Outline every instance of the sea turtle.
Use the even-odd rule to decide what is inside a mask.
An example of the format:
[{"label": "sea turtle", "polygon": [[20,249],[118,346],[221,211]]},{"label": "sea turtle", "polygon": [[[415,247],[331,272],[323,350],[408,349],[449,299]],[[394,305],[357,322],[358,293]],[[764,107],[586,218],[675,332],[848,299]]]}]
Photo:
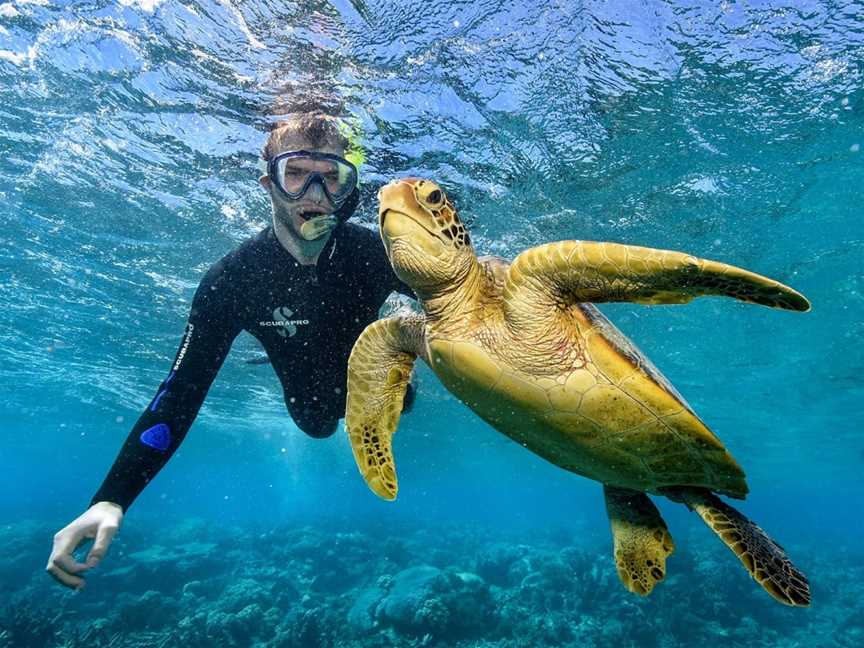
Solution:
[{"label": "sea turtle", "polygon": [[493,427],[553,464],[602,483],[614,538],[614,556],[620,580],[631,591],[646,596],[665,575],[665,561],[675,548],[665,523],[647,494],[663,495],[694,510],[739,558],[754,579],[778,601],[793,606],[810,605],[808,579],[792,564],[779,544],[716,494],[743,499],[748,491],[744,473],[724,446],[655,367],[590,303],[624,301],[648,304],[685,303],[701,295],[725,295],[747,302],[798,311],[809,311],[809,302],[799,293],[775,281],[743,269],[677,252],[617,244],[571,240],[545,244],[522,252],[512,261],[475,255],[468,233],[441,187],[431,180],[409,178],[391,182],[379,191],[379,229],[394,271],[417,294],[424,313],[402,313],[371,323],[357,339],[349,360],[346,424],[356,462],[369,487],[383,499],[395,499],[397,487],[391,440],[398,423],[407,382],[417,355],[425,360],[447,389]]}]

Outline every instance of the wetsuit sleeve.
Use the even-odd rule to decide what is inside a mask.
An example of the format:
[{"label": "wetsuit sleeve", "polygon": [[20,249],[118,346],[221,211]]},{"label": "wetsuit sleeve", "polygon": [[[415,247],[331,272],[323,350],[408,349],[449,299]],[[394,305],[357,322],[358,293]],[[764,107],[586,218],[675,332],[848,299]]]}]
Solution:
[{"label": "wetsuit sleeve", "polygon": [[241,328],[236,295],[238,291],[229,279],[224,259],[212,267],[204,277],[195,294],[185,332],[168,375],[160,385],[154,397],[131,431],[103,483],[90,502],[109,501],[120,505],[124,512],[167,462],[180,445],[193,422],[215,377]]}]

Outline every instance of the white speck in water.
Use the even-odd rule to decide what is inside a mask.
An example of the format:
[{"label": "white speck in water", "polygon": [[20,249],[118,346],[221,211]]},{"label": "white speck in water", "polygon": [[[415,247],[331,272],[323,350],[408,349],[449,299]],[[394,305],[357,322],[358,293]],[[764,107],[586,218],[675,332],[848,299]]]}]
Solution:
[{"label": "white speck in water", "polygon": [[284,453],[288,452],[287,451],[287,449],[283,447],[282,449],[281,447],[281,452]]},{"label": "white speck in water", "polygon": [[853,153],[856,153],[860,151],[860,144],[856,143],[851,145],[849,150]]},{"label": "white speck in water", "polygon": [[460,21],[458,20],[454,20],[453,22],[453,26],[457,28],[460,27]]},{"label": "white speck in water", "polygon": [[120,415],[115,418],[115,422],[118,423],[123,423],[125,419],[124,416]]},{"label": "white speck in water", "polygon": [[224,500],[228,500],[229,498],[228,494],[227,496],[226,494],[224,497]]}]

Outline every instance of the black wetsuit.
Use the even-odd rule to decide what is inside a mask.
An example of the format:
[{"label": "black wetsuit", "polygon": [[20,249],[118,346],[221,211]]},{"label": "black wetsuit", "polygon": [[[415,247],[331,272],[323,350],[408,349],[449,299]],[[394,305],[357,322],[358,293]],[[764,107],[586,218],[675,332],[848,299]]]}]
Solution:
[{"label": "black wetsuit", "polygon": [[325,437],[334,433],[339,418],[344,416],[348,357],[356,338],[377,315],[388,294],[396,290],[413,297],[412,291],[395,277],[376,232],[345,222],[336,229],[314,265],[302,266],[281,246],[270,226],[210,267],[195,293],[185,333],[169,373],[129,435],[107,477],[90,502],[107,501],[119,504],[125,511],[180,446],[236,336],[245,329],[261,342],[281,382],[286,405],[295,423],[310,436]]}]

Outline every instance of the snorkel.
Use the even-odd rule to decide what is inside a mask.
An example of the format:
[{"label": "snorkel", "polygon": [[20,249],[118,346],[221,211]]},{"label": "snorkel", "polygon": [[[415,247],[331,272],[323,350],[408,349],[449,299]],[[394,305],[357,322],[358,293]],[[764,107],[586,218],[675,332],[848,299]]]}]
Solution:
[{"label": "snorkel", "polygon": [[321,237],[335,229],[339,222],[336,216],[331,214],[315,216],[304,222],[300,228],[300,236],[307,241],[313,241]]},{"label": "snorkel", "polygon": [[[351,217],[356,209],[359,199],[359,172],[357,185],[332,214],[321,214],[307,218],[306,214],[301,214],[305,221],[300,228],[300,234],[306,241],[313,241],[331,232]],[[346,154],[345,158],[359,169],[359,164]],[[362,151],[359,158],[362,160]]]},{"label": "snorkel", "polygon": [[340,225],[345,222],[353,215],[359,201],[359,189],[355,188],[348,196],[342,204],[331,214],[320,214],[316,216],[312,216],[307,219],[305,215],[301,215],[305,220],[300,229],[300,233],[303,238],[308,241],[315,240],[334,230]]},{"label": "snorkel", "polygon": [[365,155],[362,143],[362,132],[358,120],[354,119],[350,124],[345,121],[339,121],[337,125],[340,132],[345,138],[348,143],[344,158],[354,166],[357,172],[357,182],[355,188],[333,214],[314,217],[305,222],[301,227],[301,235],[308,241],[314,240],[330,232],[350,218],[356,210],[359,200],[360,170],[365,161]]},{"label": "snorkel", "polygon": [[340,206],[330,215],[325,215],[311,218],[301,226],[301,235],[307,240],[314,240],[333,230],[351,217],[355,211],[359,201],[360,170],[365,161],[365,155],[362,143],[362,131],[358,120],[354,118],[349,122],[341,119],[337,124],[340,134],[349,142],[343,157],[353,165],[357,172],[357,182],[354,189]]}]

